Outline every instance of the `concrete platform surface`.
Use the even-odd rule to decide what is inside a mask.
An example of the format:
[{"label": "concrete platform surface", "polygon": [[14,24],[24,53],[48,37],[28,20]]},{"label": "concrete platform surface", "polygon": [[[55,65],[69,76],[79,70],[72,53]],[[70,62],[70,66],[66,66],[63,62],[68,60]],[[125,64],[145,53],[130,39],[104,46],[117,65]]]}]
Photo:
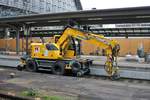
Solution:
[{"label": "concrete platform surface", "polygon": [[[19,89],[16,89],[17,87],[32,88],[37,89],[41,91],[45,91],[47,93],[54,93],[57,95],[63,94],[64,95],[72,97],[80,97],[82,98],[77,100],[150,100],[150,83],[134,83],[136,82],[131,83],[127,81],[121,82],[106,80],[99,79],[79,78],[63,76],[57,76],[49,74],[36,73],[26,72],[21,72],[16,70],[8,69],[4,69],[0,68],[0,90],[4,90],[5,88],[9,89],[17,90],[19,91]],[[15,77],[14,78],[10,78],[9,75],[11,72],[15,73]],[[8,86],[3,84],[3,83],[7,83],[9,84],[9,88],[8,87]],[[15,88],[14,86],[15,84]]]},{"label": "concrete platform surface", "polygon": [[19,60],[21,56],[9,55],[4,55],[0,54],[0,59],[4,59],[13,60]]},{"label": "concrete platform surface", "polygon": [[[118,66],[121,67],[130,67],[143,68],[150,68],[150,63],[141,63],[134,61],[127,61],[126,62],[125,57],[118,57]],[[90,59],[94,60],[93,61],[94,67],[98,67],[105,64],[106,58],[106,56],[84,56],[86,55],[80,57]]]},{"label": "concrete platform surface", "polygon": [[[126,59],[123,57],[119,57],[118,60],[118,66],[124,68],[141,68],[148,69],[146,68],[150,69],[150,64],[145,63],[131,62],[123,60]],[[16,56],[4,55],[0,55],[0,65],[5,66],[9,66],[16,67],[19,63],[20,56]],[[103,67],[105,63],[106,59],[106,57],[104,56],[82,56],[80,57],[94,60],[93,62],[93,66],[94,68]]]}]

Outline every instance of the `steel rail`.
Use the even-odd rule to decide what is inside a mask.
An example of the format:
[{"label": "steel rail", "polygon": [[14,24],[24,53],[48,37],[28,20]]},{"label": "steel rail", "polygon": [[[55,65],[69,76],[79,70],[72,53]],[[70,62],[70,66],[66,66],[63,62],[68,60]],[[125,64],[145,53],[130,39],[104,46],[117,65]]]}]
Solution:
[{"label": "steel rail", "polygon": [[35,99],[21,97],[7,94],[1,93],[0,94],[0,100],[33,100]]}]

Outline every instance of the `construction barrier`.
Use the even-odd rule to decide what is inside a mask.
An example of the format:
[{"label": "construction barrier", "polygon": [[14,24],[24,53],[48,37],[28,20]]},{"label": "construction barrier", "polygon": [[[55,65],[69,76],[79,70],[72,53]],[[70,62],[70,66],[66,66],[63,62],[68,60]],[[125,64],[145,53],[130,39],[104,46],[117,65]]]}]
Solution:
[{"label": "construction barrier", "polygon": [[[120,54],[118,55],[123,56],[127,55],[125,54],[130,54],[134,55],[137,54],[137,49],[142,45],[144,49],[144,52],[149,53],[150,53],[150,38],[127,38],[129,39],[123,38],[112,38],[115,39],[120,45],[120,49],[121,47]],[[91,44],[85,40],[81,42],[81,50],[83,54],[89,55],[91,55],[89,54],[94,55],[99,54],[97,55],[102,55],[102,49],[98,47],[95,45]],[[15,52],[16,50],[16,39],[0,39],[0,50],[3,51],[11,51]],[[20,39],[20,51],[25,51],[26,49],[26,44],[25,37],[24,39]],[[31,39],[30,37],[29,42],[30,45],[31,41],[34,42],[40,42],[40,38],[33,38]],[[52,38],[44,38],[46,42],[54,42],[54,39]]]}]

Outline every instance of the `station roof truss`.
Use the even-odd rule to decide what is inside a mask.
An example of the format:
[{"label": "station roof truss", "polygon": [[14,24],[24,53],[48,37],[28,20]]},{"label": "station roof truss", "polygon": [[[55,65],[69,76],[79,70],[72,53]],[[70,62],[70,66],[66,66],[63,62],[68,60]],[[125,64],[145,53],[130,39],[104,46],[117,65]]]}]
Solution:
[{"label": "station roof truss", "polygon": [[[102,34],[106,37],[128,37],[126,38],[131,37],[150,37],[150,28],[94,28],[96,29],[91,29],[88,31],[96,34]],[[31,31],[31,32],[30,36],[35,37],[50,37],[54,35],[58,35],[62,34],[63,30],[64,29],[58,29],[54,30],[35,30]],[[20,33],[20,37],[25,37],[25,35],[21,34]],[[22,32],[23,34],[23,31]]]},{"label": "station roof truss", "polygon": [[[35,27],[50,26],[65,26],[71,23],[78,25],[86,25],[105,24],[113,24],[132,23],[150,23],[150,6],[146,6],[144,7],[140,7],[122,8],[113,9],[91,10],[81,11],[67,12],[57,13],[41,14],[37,15],[21,16],[16,17],[0,18],[0,27],[3,26],[9,26],[22,27],[23,25],[27,25],[31,27]],[[120,29],[117,31],[117,28],[115,29],[92,29],[94,30],[105,35],[105,34],[112,33],[122,36],[121,34],[123,34],[124,37],[126,33],[127,34],[130,35],[128,34],[132,32],[127,31],[129,30]],[[136,34],[131,34],[134,36],[139,35],[137,36],[142,36],[142,34],[146,36],[149,36],[149,29],[147,33],[142,30],[138,32],[139,31],[135,32],[134,29],[132,33],[135,33]],[[118,33],[115,32],[115,30],[116,30]],[[102,30],[103,30],[105,31],[103,32]]]}]

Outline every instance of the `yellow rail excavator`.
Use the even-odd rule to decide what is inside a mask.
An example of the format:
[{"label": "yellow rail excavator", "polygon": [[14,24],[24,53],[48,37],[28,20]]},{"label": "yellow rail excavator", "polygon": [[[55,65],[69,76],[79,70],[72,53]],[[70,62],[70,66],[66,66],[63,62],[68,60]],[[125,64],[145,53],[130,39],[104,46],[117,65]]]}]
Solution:
[{"label": "yellow rail excavator", "polygon": [[80,76],[86,74],[90,72],[90,66],[92,66],[92,60],[88,59],[84,59],[80,57],[80,41],[85,40],[86,40],[90,43],[95,44],[100,48],[104,49],[105,50],[105,54],[107,57],[104,68],[106,72],[107,72],[109,76],[114,78],[118,77],[118,73],[117,58],[120,47],[118,43],[114,40],[108,39],[103,36],[104,35],[95,34],[87,32],[82,31],[78,29],[71,27],[66,27],[62,33],[61,35],[56,35],[54,36],[55,42],[53,43],[43,43],[45,42],[39,43],[31,43],[30,51],[30,55],[25,57],[21,57],[21,64],[18,65],[18,69],[21,70],[25,69],[29,71],[36,71],[40,69],[40,68],[45,69],[50,69],[53,73],[58,75],[62,75],[69,71],[74,75]]}]

